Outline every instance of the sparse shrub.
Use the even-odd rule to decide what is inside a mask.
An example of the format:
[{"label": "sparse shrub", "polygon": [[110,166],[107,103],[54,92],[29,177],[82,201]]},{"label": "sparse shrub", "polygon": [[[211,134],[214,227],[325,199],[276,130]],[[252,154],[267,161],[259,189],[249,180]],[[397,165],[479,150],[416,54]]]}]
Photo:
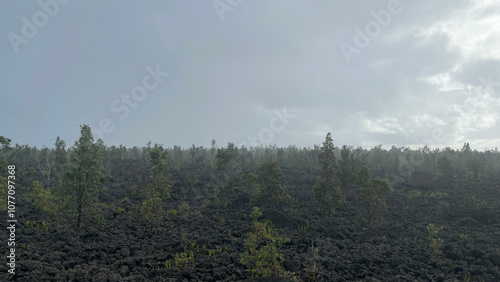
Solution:
[{"label": "sparse shrub", "polygon": [[277,236],[276,238],[278,243],[278,247],[279,245],[280,247],[284,244],[290,242],[291,242],[291,238],[290,238],[285,235],[280,235],[282,236]]},{"label": "sparse shrub", "polygon": [[125,197],[121,199],[117,202],[120,204],[129,203],[130,201],[131,200],[127,197]]},{"label": "sparse shrub", "polygon": [[451,204],[447,201],[440,201],[439,204],[444,207],[448,208],[450,205]]},{"label": "sparse shrub", "polygon": [[162,209],[160,204],[161,202],[160,198],[150,198],[143,201],[140,211],[144,218],[149,222],[153,224],[158,224],[163,217],[163,209]]},{"label": "sparse shrub", "polygon": [[446,275],[447,276],[453,276],[455,274],[456,266],[454,262],[453,261],[449,261],[446,267],[443,267],[443,271]]},{"label": "sparse shrub", "polygon": [[174,264],[179,270],[183,270],[185,268],[194,268],[196,264],[195,262],[194,255],[194,251],[192,250],[186,250],[180,254],[178,253],[177,252],[174,260]]},{"label": "sparse shrub", "polygon": [[438,228],[433,224],[428,224],[427,227],[429,245],[431,249],[431,261],[438,263],[441,262],[442,251],[441,248],[443,244],[443,243],[442,239],[438,237],[438,234],[442,227]]},{"label": "sparse shrub", "polygon": [[435,192],[427,193],[417,189],[412,190],[408,191],[407,196],[407,198],[411,199],[412,198],[421,198],[421,197],[426,199],[431,198],[429,199],[438,198],[443,198],[448,196],[448,194],[447,193],[439,192]]},{"label": "sparse shrub", "polygon": [[298,231],[301,232],[305,232],[309,230],[310,228],[310,224],[309,220],[306,220],[305,223],[305,225],[298,225]]},{"label": "sparse shrub", "polygon": [[205,217],[202,213],[201,210],[196,210],[198,211],[191,213],[194,215],[198,217],[199,218],[203,219]]},{"label": "sparse shrub", "polygon": [[206,206],[210,207],[219,208],[223,206],[223,204],[220,199],[220,198],[216,196],[206,204],[208,205]]},{"label": "sparse shrub", "polygon": [[44,231],[48,231],[50,224],[45,222],[40,223],[42,224],[37,224],[36,228],[39,230]]},{"label": "sparse shrub", "polygon": [[[250,250],[243,253],[240,260],[247,268],[246,270],[252,274],[252,277],[269,277],[273,276],[292,277],[291,273],[286,272],[282,267],[283,259],[282,255],[277,253],[277,242],[279,240],[274,231],[267,223],[257,221],[258,217],[260,217],[260,212],[258,208],[254,208],[250,216],[253,220],[253,231],[248,233],[244,245]],[[287,241],[287,236],[281,238],[282,242]],[[268,242],[263,246],[259,248],[263,240],[264,241]]]},{"label": "sparse shrub", "polygon": [[126,212],[124,208],[119,207],[115,207],[114,211],[118,213],[125,213]]},{"label": "sparse shrub", "polygon": [[224,217],[220,219],[219,223],[221,226],[225,225],[227,221],[226,218],[225,219]]},{"label": "sparse shrub", "polygon": [[178,212],[182,214],[188,214],[190,210],[190,206],[189,206],[188,202],[187,202],[183,200],[182,202],[181,200],[181,204],[178,208]]},{"label": "sparse shrub", "polygon": [[466,198],[466,203],[470,205],[473,209],[478,210],[486,206],[487,206],[487,201],[475,195],[473,195]]},{"label": "sparse shrub", "polygon": [[172,266],[171,259],[167,259],[165,262],[165,268],[167,269],[171,269]]},{"label": "sparse shrub", "polygon": [[311,245],[309,253],[310,257],[309,261],[308,266],[305,270],[307,274],[308,281],[316,281],[319,277],[319,268],[316,263],[316,262],[318,258],[318,254],[319,250],[316,246],[315,248],[313,243],[311,243]]},{"label": "sparse shrub", "polygon": [[283,262],[283,256],[277,253],[276,245],[273,240],[266,245],[258,249],[254,249],[249,252],[245,252],[241,257],[241,262],[247,266],[247,270],[252,274],[252,277],[268,277],[275,276],[284,275],[284,270],[281,265]]},{"label": "sparse shrub", "polygon": [[423,192],[421,190],[415,189],[417,190],[412,190],[408,191],[407,196],[408,199],[414,198],[418,198],[423,197]]},{"label": "sparse shrub", "polygon": [[252,217],[252,223],[255,223],[258,219],[261,215],[262,217],[262,213],[258,207],[254,207],[252,212],[251,212],[249,216],[250,216],[251,219]]},{"label": "sparse shrub", "polygon": [[208,255],[210,256],[214,256],[215,255],[215,251],[217,250],[213,249],[208,249]]},{"label": "sparse shrub", "polygon": [[29,220],[26,220],[24,224],[26,228],[32,228],[33,227],[33,223]]},{"label": "sparse shrub", "polygon": [[90,215],[94,223],[101,226],[105,225],[106,221],[103,215],[105,210],[108,211],[113,211],[113,208],[108,205],[104,203],[98,202],[100,203],[96,203],[95,208],[91,210]]},{"label": "sparse shrub", "polygon": [[177,216],[178,212],[176,209],[171,209],[167,210],[167,216],[169,217],[173,217]]}]

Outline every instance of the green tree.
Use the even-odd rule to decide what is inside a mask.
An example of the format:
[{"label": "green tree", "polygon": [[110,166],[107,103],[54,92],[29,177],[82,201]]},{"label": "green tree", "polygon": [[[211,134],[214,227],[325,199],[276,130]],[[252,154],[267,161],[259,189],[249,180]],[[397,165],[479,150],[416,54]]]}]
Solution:
[{"label": "green tree", "polygon": [[385,179],[376,178],[370,181],[371,173],[367,166],[364,166],[357,174],[357,183],[359,186],[358,192],[361,205],[359,212],[360,219],[367,224],[369,228],[376,224],[380,223],[383,219],[383,215],[387,208],[387,204],[385,198],[382,197],[384,192],[389,192],[391,189],[389,182]]},{"label": "green tree", "polygon": [[244,192],[248,194],[250,196],[251,202],[254,206],[258,202],[261,192],[261,187],[259,183],[258,177],[257,175],[253,173],[249,173],[245,178],[243,186]]},{"label": "green tree", "polygon": [[278,162],[281,166],[285,165],[285,152],[283,148],[279,148],[277,152],[277,158]]},{"label": "green tree", "polygon": [[[468,154],[467,167],[468,171],[466,172],[465,183],[467,187],[467,193],[466,202],[470,205],[475,209],[479,209],[484,207],[488,205],[488,199],[486,195],[483,190],[484,182],[484,176],[483,172],[485,171],[485,162],[481,160],[479,155],[477,151],[470,152],[470,148],[468,149],[464,149],[465,153]],[[468,142],[464,147],[468,148]]]},{"label": "green tree", "polygon": [[200,176],[199,175],[196,171],[187,171],[184,173],[187,185],[183,186],[181,189],[183,193],[183,197],[192,197],[194,193],[195,189],[195,185],[198,184]]},{"label": "green tree", "polygon": [[36,151],[35,155],[36,167],[39,172],[44,176],[45,180],[44,186],[48,188],[49,187],[50,187],[52,182],[53,170],[55,163],[54,153],[53,150],[49,150],[47,147],[43,147],[40,151]]},{"label": "green tree", "polygon": [[61,140],[58,136],[55,143],[54,156],[55,160],[54,165],[54,173],[57,184],[58,183],[63,179],[63,174],[64,168],[68,161],[65,141]]},{"label": "green tree", "polygon": [[259,222],[258,219],[262,214],[259,208],[255,207],[250,216],[252,219],[253,231],[248,233],[244,245],[249,249],[241,255],[240,262],[247,267],[246,271],[250,272],[253,277],[269,277],[274,276],[291,278],[292,274],[284,270],[282,265],[284,260],[282,255],[277,252],[277,245],[279,241],[284,242],[289,242],[290,239],[285,236],[278,236],[275,230],[269,226],[266,222]]},{"label": "green tree", "polygon": [[81,128],[81,137],[75,143],[69,162],[68,169],[65,174],[65,187],[69,202],[76,211],[76,227],[78,231],[81,226],[83,216],[90,211],[94,211],[98,200],[98,194],[101,187],[102,189],[101,181],[104,175],[104,170],[102,162],[102,157],[99,152],[99,146],[95,143],[89,126],[84,124]]},{"label": "green tree", "polygon": [[30,195],[33,200],[34,205],[37,210],[45,212],[51,215],[55,215],[58,210],[58,206],[55,200],[55,198],[50,189],[44,189],[42,182],[38,181],[33,181],[33,188]]},{"label": "green tree", "polygon": [[285,205],[290,203],[291,199],[286,190],[281,184],[281,170],[278,163],[277,159],[270,159],[262,163],[260,167],[261,173],[259,177],[259,184],[260,188],[259,203],[262,207],[267,207],[276,208],[281,205]]},{"label": "green tree", "polygon": [[11,139],[0,136],[0,164],[1,174],[3,175],[4,173],[7,169],[7,163],[4,157],[8,152],[12,150],[11,146],[10,148]]},{"label": "green tree", "polygon": [[151,161],[151,182],[145,190],[145,199],[142,204],[141,213],[145,218],[147,220],[152,223],[157,224],[162,217],[164,212],[161,206],[162,202],[170,198],[170,182],[167,176],[167,167],[165,163],[165,159],[167,155],[167,151],[164,150],[162,146],[157,145],[148,153]]},{"label": "green tree", "polygon": [[356,184],[357,184],[362,187],[365,186],[369,186],[369,184],[371,176],[371,172],[365,164],[358,172],[356,176]]},{"label": "green tree", "polygon": [[440,176],[440,178],[446,185],[450,185],[453,186],[454,184],[454,176],[455,178],[453,164],[446,156],[441,156],[437,161],[437,165]]},{"label": "green tree", "polygon": [[320,174],[316,183],[313,188],[314,196],[316,200],[320,205],[320,210],[326,214],[335,214],[335,207],[342,202],[342,191],[340,182],[336,175],[336,170],[338,166],[334,153],[334,145],[329,131],[321,148],[318,156],[320,168]]},{"label": "green tree", "polygon": [[0,153],[5,153],[13,149],[10,147],[11,139],[0,136]]},{"label": "green tree", "polygon": [[341,149],[340,172],[340,181],[343,188],[344,192],[354,186],[356,182],[356,162],[350,148],[345,145]]},{"label": "green tree", "polygon": [[234,189],[240,186],[241,177],[239,176],[240,168],[236,162],[236,158],[238,154],[237,148],[230,142],[226,148],[219,148],[217,149],[215,169],[216,181],[216,197],[226,202],[233,195]]}]

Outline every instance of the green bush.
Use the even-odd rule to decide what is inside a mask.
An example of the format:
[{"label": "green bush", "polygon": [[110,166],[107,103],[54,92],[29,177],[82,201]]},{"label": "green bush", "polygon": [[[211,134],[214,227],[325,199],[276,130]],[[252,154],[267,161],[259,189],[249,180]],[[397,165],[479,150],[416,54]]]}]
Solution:
[{"label": "green bush", "polygon": [[319,277],[319,266],[315,263],[318,259],[318,255],[319,251],[317,247],[314,247],[313,243],[311,243],[310,252],[310,259],[308,265],[308,266],[305,270],[307,274],[308,280],[309,281],[316,281]]},{"label": "green bush", "polygon": [[190,210],[190,206],[189,206],[188,202],[187,202],[183,200],[182,202],[181,200],[181,204],[177,209],[179,213],[184,214],[188,214]]},{"label": "green bush", "polygon": [[258,218],[262,215],[262,213],[258,207],[254,207],[253,211],[249,215],[251,219],[252,217],[252,223],[257,222]]},{"label": "green bush", "polygon": [[276,249],[276,245],[273,240],[266,245],[257,250],[254,249],[250,252],[244,252],[241,257],[241,263],[247,266],[247,270],[252,274],[252,277],[260,277],[283,276],[285,272],[281,265],[283,263],[283,259],[282,255],[278,254]]},{"label": "green bush", "polygon": [[186,250],[180,254],[178,253],[177,252],[174,260],[174,264],[179,270],[183,270],[185,268],[194,268],[196,264],[194,258],[194,254],[193,250]]},{"label": "green bush", "polygon": [[33,181],[33,187],[32,191],[30,195],[34,201],[34,205],[37,210],[45,212],[52,215],[56,214],[58,210],[58,206],[55,201],[55,198],[50,190],[43,188],[43,184],[39,181]]},{"label": "green bush", "polygon": [[438,263],[441,262],[442,251],[441,248],[443,244],[443,243],[442,239],[438,237],[438,234],[442,227],[438,228],[433,224],[428,224],[427,227],[428,236],[429,244],[431,251],[430,258],[431,256],[431,261]]},{"label": "green bush", "polygon": [[177,216],[178,212],[176,209],[171,209],[167,210],[167,216],[169,217],[173,217]]},{"label": "green bush", "polygon": [[[261,214],[259,208],[254,208],[250,216],[253,220],[253,231],[248,233],[247,234],[247,238],[243,244],[249,249],[243,253],[240,260],[247,268],[246,271],[250,272],[253,277],[269,277],[273,276],[292,277],[292,273],[285,271],[282,266],[283,260],[282,255],[277,252],[277,245],[291,240],[285,236],[277,236],[276,232],[269,226],[267,222],[259,222],[258,218]],[[259,247],[263,241],[267,243],[263,247]]]}]

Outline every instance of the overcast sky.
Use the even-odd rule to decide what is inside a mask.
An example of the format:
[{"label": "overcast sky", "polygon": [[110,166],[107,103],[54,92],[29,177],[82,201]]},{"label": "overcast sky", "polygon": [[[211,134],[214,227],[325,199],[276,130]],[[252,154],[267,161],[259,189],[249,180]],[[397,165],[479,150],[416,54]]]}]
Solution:
[{"label": "overcast sky", "polygon": [[311,146],[322,142],[327,132],[331,131],[336,147],[343,144],[368,147],[379,145],[449,147],[460,148],[465,141],[474,149],[493,149],[500,146],[500,4],[499,0],[465,1],[448,0],[280,1],[256,0],[159,1],[85,1],[51,0],[29,1],[4,0],[0,2],[1,33],[0,50],[0,135],[11,138],[14,143],[53,147],[57,135],[71,145],[79,138],[79,124],[89,124],[97,137],[101,137],[107,145],[142,146],[149,142],[186,147],[192,144],[208,147],[214,138],[221,147],[229,141],[239,145]]}]

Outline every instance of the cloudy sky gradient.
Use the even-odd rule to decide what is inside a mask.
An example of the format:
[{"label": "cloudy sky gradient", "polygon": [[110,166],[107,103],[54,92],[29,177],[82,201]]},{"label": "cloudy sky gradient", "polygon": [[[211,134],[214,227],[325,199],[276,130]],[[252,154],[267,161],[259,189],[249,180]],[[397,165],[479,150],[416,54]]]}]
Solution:
[{"label": "cloudy sky gradient", "polygon": [[[322,142],[327,132],[331,131],[336,145],[370,146],[422,146],[459,148],[468,141],[474,149],[493,149],[500,146],[500,2],[493,0],[462,1],[446,0],[281,1],[251,0],[181,1],[101,1],[55,0],[25,1],[6,0],[0,2],[1,33],[0,50],[0,134],[12,139],[14,143],[52,147],[57,135],[71,144],[79,137],[79,124],[89,124],[108,145],[143,146],[150,140],[168,146],[209,146],[213,138],[221,146],[230,141],[238,145],[311,146]],[[140,100],[130,98],[132,93]]]}]

